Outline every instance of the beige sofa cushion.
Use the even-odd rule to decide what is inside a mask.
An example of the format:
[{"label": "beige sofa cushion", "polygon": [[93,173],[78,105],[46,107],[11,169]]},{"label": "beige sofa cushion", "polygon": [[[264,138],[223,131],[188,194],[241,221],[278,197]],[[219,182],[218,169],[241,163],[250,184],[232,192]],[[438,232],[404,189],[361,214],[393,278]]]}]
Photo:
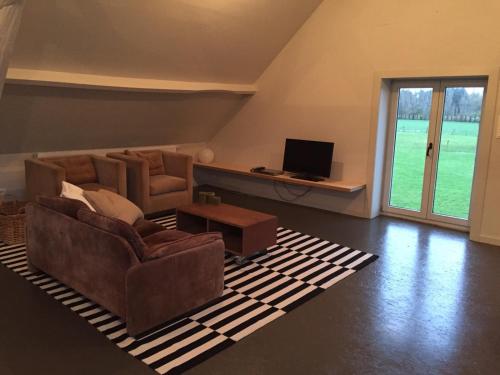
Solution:
[{"label": "beige sofa cushion", "polygon": [[140,208],[130,201],[118,194],[102,189],[97,191],[84,191],[84,196],[96,210],[100,214],[109,217],[119,219],[131,225],[132,225],[138,220],[144,218],[144,215]]},{"label": "beige sofa cushion", "polygon": [[173,192],[187,190],[187,183],[185,179],[177,177],[164,175],[159,175],[155,176],[150,176],[150,195],[156,195]]},{"label": "beige sofa cushion", "polygon": [[65,169],[66,175],[66,181],[78,185],[88,183],[93,183],[97,182],[97,176],[95,168],[92,159],[89,155],[79,155],[75,156],[72,156],[60,158],[54,158],[44,159],[44,160],[55,164]]}]

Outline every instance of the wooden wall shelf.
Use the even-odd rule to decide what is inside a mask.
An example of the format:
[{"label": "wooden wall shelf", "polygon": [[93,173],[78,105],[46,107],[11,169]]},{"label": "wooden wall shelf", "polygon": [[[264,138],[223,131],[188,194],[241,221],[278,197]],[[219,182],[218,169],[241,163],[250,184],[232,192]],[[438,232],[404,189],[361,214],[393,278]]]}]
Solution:
[{"label": "wooden wall shelf", "polygon": [[196,168],[212,170],[223,172],[236,174],[274,181],[283,182],[288,184],[304,186],[351,193],[362,190],[366,188],[366,183],[338,180],[328,180],[317,182],[310,181],[291,178],[289,174],[274,176],[250,172],[250,167],[237,166],[218,163],[204,164],[196,161],[194,164]]},{"label": "wooden wall shelf", "polygon": [[249,95],[254,94],[257,90],[255,85],[251,84],[236,84],[209,82],[171,81],[167,80],[147,79],[72,73],[51,71],[10,68],[7,73],[6,82],[12,84],[43,86],[62,87],[119,91],[153,92],[164,93],[186,93],[209,92],[221,92],[232,93],[242,95]]}]

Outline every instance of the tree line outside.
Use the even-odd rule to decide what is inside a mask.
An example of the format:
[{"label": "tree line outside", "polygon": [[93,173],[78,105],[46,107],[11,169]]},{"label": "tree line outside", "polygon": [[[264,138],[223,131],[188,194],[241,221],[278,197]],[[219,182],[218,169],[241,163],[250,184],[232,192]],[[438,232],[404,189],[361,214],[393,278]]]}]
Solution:
[{"label": "tree line outside", "polygon": [[[471,122],[479,122],[480,118],[483,95],[482,92],[470,91],[462,87],[450,87],[446,89],[446,96],[443,120],[446,121]],[[428,120],[430,115],[431,102],[432,98],[432,89],[401,89],[399,97],[398,115],[398,119],[417,120]]]}]

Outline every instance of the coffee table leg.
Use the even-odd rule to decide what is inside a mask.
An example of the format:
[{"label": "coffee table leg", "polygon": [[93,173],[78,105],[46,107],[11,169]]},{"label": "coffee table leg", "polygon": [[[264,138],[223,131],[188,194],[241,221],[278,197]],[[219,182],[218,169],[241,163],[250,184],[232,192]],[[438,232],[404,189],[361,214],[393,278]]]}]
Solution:
[{"label": "coffee table leg", "polygon": [[238,265],[243,265],[249,262],[249,261],[246,257],[240,256],[235,256],[235,263]]}]

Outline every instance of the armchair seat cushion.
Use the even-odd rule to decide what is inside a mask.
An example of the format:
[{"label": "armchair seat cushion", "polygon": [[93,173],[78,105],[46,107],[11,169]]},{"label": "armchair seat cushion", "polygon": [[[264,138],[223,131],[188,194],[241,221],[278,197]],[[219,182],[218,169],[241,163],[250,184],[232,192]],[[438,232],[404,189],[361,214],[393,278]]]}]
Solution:
[{"label": "armchair seat cushion", "polygon": [[150,176],[150,194],[151,196],[167,193],[187,190],[187,183],[186,179],[178,177],[165,175]]},{"label": "armchair seat cushion", "polygon": [[91,183],[95,183],[97,180],[97,175],[96,170],[91,157],[88,155],[79,155],[75,156],[68,156],[60,158],[50,158],[45,160],[52,163],[53,163],[65,169],[66,175],[66,181],[76,185]]},{"label": "armchair seat cushion", "polygon": [[91,191],[97,191],[102,189],[117,193],[117,189],[113,187],[103,185],[96,183],[86,183],[84,184],[80,184],[79,187],[80,187],[84,190]]}]

